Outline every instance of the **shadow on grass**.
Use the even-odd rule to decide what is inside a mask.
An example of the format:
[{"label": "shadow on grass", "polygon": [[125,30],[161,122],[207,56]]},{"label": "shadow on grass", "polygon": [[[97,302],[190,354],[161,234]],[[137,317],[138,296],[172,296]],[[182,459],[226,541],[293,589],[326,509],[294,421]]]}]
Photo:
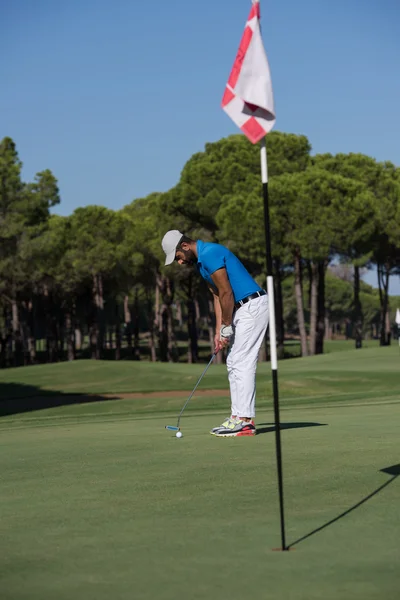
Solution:
[{"label": "shadow on grass", "polygon": [[83,394],[66,394],[56,390],[44,390],[35,386],[26,385],[11,383],[0,383],[0,417],[62,406],[113,400],[119,397],[108,396]]},{"label": "shadow on grass", "polygon": [[[313,422],[294,422],[292,423],[281,423],[280,428],[281,430],[306,428],[311,427],[325,426],[328,424]],[[257,426],[257,435],[267,433],[274,432],[276,428],[274,423],[261,423],[260,426]]]},{"label": "shadow on grass", "polygon": [[383,469],[379,471],[392,476],[391,478],[376,489],[356,504],[337,516],[326,523],[307,534],[298,539],[291,544],[287,546],[288,549],[292,548],[299,543],[304,541],[313,535],[321,531],[339,520],[358,508],[380,492],[394,481],[400,474],[400,463]]}]

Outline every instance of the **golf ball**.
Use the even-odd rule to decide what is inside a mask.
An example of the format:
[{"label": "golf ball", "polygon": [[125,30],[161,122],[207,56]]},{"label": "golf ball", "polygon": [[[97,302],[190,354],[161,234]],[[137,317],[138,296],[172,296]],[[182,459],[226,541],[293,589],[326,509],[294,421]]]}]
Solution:
[{"label": "golf ball", "polygon": [[176,434],[177,439],[178,438],[181,438],[182,436],[182,432],[180,431],[179,430]]}]

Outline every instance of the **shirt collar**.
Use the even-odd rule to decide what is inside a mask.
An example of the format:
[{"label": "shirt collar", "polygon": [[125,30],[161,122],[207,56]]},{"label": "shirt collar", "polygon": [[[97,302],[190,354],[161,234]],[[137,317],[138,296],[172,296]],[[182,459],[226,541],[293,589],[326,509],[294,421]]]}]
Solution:
[{"label": "shirt collar", "polygon": [[198,240],[196,244],[197,254],[198,260],[198,264],[201,264],[201,253],[203,249],[204,245],[204,242],[200,240]]}]

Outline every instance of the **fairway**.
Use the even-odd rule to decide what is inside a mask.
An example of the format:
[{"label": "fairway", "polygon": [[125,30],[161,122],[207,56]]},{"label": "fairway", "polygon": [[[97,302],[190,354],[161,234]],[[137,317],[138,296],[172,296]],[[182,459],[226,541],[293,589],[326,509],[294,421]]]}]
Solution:
[{"label": "fairway", "polygon": [[[171,599],[175,598],[240,600],[244,597],[299,600],[397,600],[399,593],[399,520],[400,462],[398,424],[400,418],[399,357],[398,347],[341,352],[313,358],[288,360],[279,365],[286,528],[290,553],[272,551],[280,545],[279,512],[269,365],[261,364],[258,377],[259,403],[257,422],[259,434],[254,438],[216,439],[207,432],[225,416],[228,400],[225,366],[213,366],[202,383],[201,390],[211,390],[208,396],[195,396],[181,422],[183,438],[179,441],[163,426],[174,423],[186,396],[163,395],[163,391],[190,390],[205,365],[182,365],[80,362],[9,370],[0,373],[1,397],[14,397],[15,411],[10,399],[0,421],[2,494],[0,499],[1,531],[0,587],[2,600],[40,600]],[[26,389],[35,410],[25,411],[19,399]],[[131,392],[160,392],[149,397],[123,397]],[[68,394],[82,394],[70,401]]]}]

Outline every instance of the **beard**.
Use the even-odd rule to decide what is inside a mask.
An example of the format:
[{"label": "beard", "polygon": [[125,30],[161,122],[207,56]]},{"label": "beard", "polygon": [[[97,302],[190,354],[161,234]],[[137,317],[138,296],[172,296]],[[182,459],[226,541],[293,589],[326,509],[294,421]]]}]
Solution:
[{"label": "beard", "polygon": [[184,256],[184,264],[187,265],[193,265],[197,264],[198,260],[193,251],[191,250],[181,250]]}]

